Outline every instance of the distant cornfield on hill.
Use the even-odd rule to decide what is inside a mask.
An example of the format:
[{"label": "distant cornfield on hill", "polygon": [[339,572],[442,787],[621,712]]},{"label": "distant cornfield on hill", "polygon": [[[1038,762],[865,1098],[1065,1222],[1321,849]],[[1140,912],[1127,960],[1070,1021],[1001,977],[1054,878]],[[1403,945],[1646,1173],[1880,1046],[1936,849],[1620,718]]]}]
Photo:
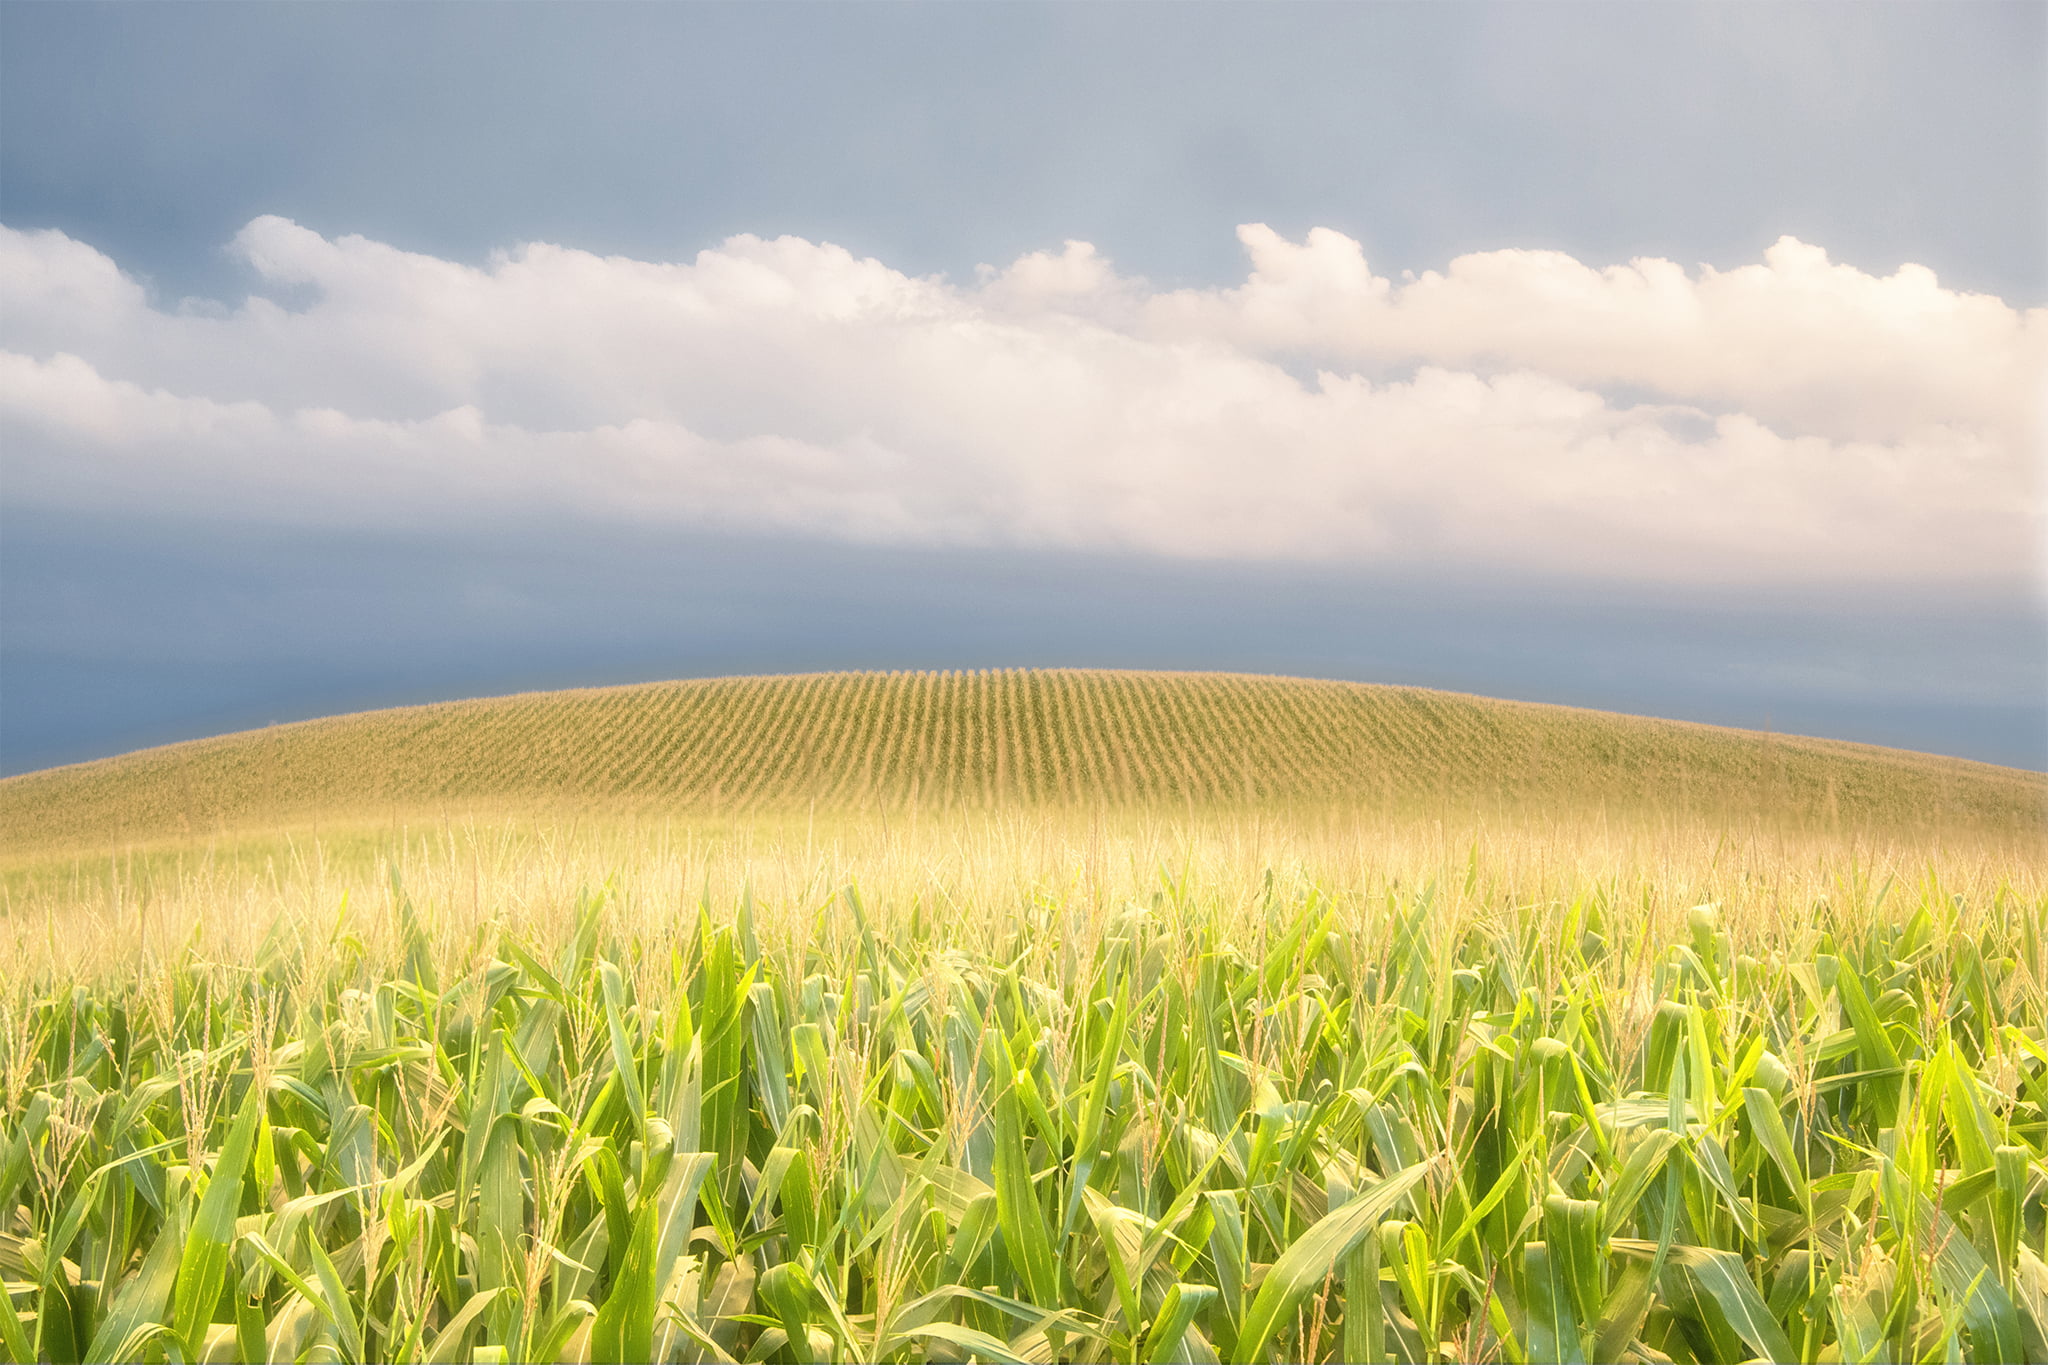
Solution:
[{"label": "distant cornfield on hill", "polygon": [[1617,814],[1756,815],[1837,829],[1945,824],[2011,830],[2039,828],[2048,786],[2042,775],[1895,750],[1415,689],[1241,675],[1008,670],[731,678],[528,695],[361,713],[188,743],[0,781],[0,833],[15,848],[200,834],[308,818],[554,802],[700,811],[833,810],[909,804],[933,811],[1015,804],[1342,804],[1408,815],[1443,810],[1612,807]]}]

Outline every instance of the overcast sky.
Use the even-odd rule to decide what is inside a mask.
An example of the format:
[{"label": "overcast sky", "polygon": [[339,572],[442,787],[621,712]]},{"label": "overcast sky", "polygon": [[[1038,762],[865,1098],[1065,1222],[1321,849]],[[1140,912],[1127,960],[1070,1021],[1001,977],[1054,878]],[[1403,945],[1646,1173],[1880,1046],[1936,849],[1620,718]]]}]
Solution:
[{"label": "overcast sky", "polygon": [[1394,681],[1868,740],[2048,766],[2041,408],[2048,318],[2048,7],[1990,5],[383,6],[0,5],[0,772],[336,710],[511,690],[747,671],[1050,664],[1237,669]]}]

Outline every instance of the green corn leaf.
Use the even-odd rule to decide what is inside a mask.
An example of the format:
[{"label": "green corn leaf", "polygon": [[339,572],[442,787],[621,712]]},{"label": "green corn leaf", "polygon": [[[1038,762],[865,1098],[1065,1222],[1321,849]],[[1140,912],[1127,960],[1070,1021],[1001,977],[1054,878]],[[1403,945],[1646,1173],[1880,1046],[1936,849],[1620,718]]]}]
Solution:
[{"label": "green corn leaf", "polygon": [[1994,1149],[1994,1185],[1992,1220],[1992,1237],[1997,1264],[2002,1267],[2015,1267],[2023,1228],[2023,1207],[2029,1172],[2029,1152],[2023,1147],[2003,1145]]},{"label": "green corn leaf", "polygon": [[181,1254],[189,1244],[176,1220],[162,1229],[139,1270],[120,1285],[107,1312],[86,1350],[84,1358],[88,1364],[136,1360],[142,1346],[159,1334],[171,1330],[167,1320],[173,1287],[181,1266]]},{"label": "green corn leaf", "polygon": [[1500,1204],[1525,1174],[1525,1163],[1544,1135],[1539,1131],[1531,1134],[1520,1146],[1512,1159],[1504,1165],[1488,1193],[1473,1207],[1454,1232],[1442,1244],[1446,1253],[1455,1253],[1459,1247]]},{"label": "green corn leaf", "polygon": [[723,1228],[727,1210],[739,1202],[742,1158],[748,1147],[747,1134],[751,1118],[751,1082],[745,1056],[748,1030],[746,1003],[755,969],[741,966],[731,933],[722,931],[709,935],[702,974],[704,996],[698,1034],[703,1039],[701,1148],[717,1154],[715,1194],[706,1201],[714,1218]]},{"label": "green corn leaf", "polygon": [[608,960],[597,963],[606,1021],[616,1074],[624,1091],[629,1113],[637,1131],[643,1132],[648,1112],[638,1064],[624,1017],[624,981],[617,967]]},{"label": "green corn leaf", "polygon": [[598,1309],[591,1333],[591,1361],[596,1362],[645,1361],[653,1353],[654,1329],[661,1299],[688,1238],[698,1196],[715,1158],[710,1153],[688,1153],[669,1161],[661,1188],[638,1209],[609,1294]]},{"label": "green corn leaf", "polygon": [[18,1189],[27,1179],[31,1169],[31,1152],[41,1140],[47,1128],[50,1109],[50,1096],[39,1092],[30,1098],[27,1110],[20,1124],[0,1153],[0,1208],[13,1208]]},{"label": "green corn leaf", "polygon": [[[1674,1245],[1665,1250],[1663,1289],[1667,1297],[1683,1302],[1689,1298],[1717,1314],[1719,1323],[1768,1361],[1796,1360],[1797,1353],[1748,1275],[1741,1258],[1733,1252],[1688,1245]],[[1660,1244],[1632,1239],[1614,1239],[1613,1248],[1655,1265]],[[1682,1277],[1683,1284],[1672,1284],[1672,1277]]]},{"label": "green corn leaf", "polygon": [[40,1359],[63,1365],[83,1360],[79,1339],[86,1324],[80,1321],[82,1315],[61,1272],[54,1283],[44,1285],[38,1295],[33,1345],[40,1353]]},{"label": "green corn leaf", "polygon": [[2023,1337],[2025,1358],[2031,1361],[2048,1359],[2048,1266],[2032,1249],[2022,1245],[2019,1249],[2013,1273],[2013,1292]]},{"label": "green corn leaf", "polygon": [[748,1257],[737,1261],[730,1261],[720,1268],[700,1308],[701,1317],[709,1324],[707,1334],[711,1347],[718,1355],[727,1356],[736,1348],[742,1315],[752,1311],[759,1274],[752,1258]]},{"label": "green corn leaf", "polygon": [[1920,1216],[1935,1241],[1934,1267],[1937,1279],[1951,1299],[1961,1305],[1963,1318],[1972,1332],[1972,1358],[1982,1361],[2009,1361],[2022,1359],[2021,1327],[2016,1306],[1995,1273],[1955,1223],[1923,1196],[1919,1196]]},{"label": "green corn leaf", "polygon": [[1968,1211],[1975,1205],[1995,1195],[1998,1188],[1997,1171],[1987,1168],[1940,1187],[1939,1207],[1946,1213],[1953,1214]]},{"label": "green corn leaf", "polygon": [[1234,1334],[1242,1330],[1244,1303],[1244,1279],[1248,1266],[1244,1225],[1235,1191],[1211,1191],[1206,1193],[1205,1200],[1212,1221],[1209,1248],[1216,1275],[1221,1305]]},{"label": "green corn leaf", "polygon": [[171,1326],[189,1357],[197,1358],[221,1294],[231,1247],[234,1240],[244,1177],[249,1165],[265,1097],[260,1087],[251,1086],[215,1163],[210,1182],[188,1230],[178,1270]]},{"label": "green corn leaf", "polygon": [[511,1291],[497,1300],[491,1316],[493,1335],[515,1353],[521,1353],[525,1318],[519,1287],[524,1284],[525,1268],[524,1245],[527,1229],[525,1188],[520,1167],[522,1126],[515,1115],[505,1114],[494,1120],[479,1167],[476,1205],[477,1279],[479,1290],[504,1289]]},{"label": "green corn leaf", "polygon": [[170,1341],[174,1335],[166,1324],[155,1322],[147,1322],[140,1325],[116,1346],[110,1360],[118,1362],[130,1362],[145,1359],[150,1353],[150,1347],[160,1339]]},{"label": "green corn leaf", "polygon": [[1987,1107],[1975,1077],[1954,1042],[1950,1041],[1944,1046],[1941,1058],[1945,1075],[1944,1107],[1966,1171],[1971,1172],[1991,1169],[1994,1163],[1993,1153],[2004,1141]]},{"label": "green corn leaf", "polygon": [[666,1286],[687,1243],[705,1183],[715,1166],[716,1155],[708,1152],[684,1153],[673,1159],[654,1211],[658,1221],[654,1268],[656,1286]]},{"label": "green corn leaf", "polygon": [[651,1205],[635,1218],[627,1244],[614,1250],[621,1258],[606,1299],[599,1305],[590,1340],[590,1360],[596,1365],[624,1365],[628,1362],[641,1362],[650,1359],[658,1292],[653,1270],[658,1239],[658,1220]]},{"label": "green corn leaf", "polygon": [[959,1284],[979,1259],[992,1240],[999,1224],[996,1195],[993,1190],[973,1197],[960,1217],[937,1277],[941,1285]]},{"label": "green corn leaf", "polygon": [[336,1331],[340,1331],[340,1322],[325,1294],[306,1281],[276,1250],[260,1233],[244,1233],[240,1240],[280,1278],[289,1286],[304,1304]]},{"label": "green corn leaf", "polygon": [[1624,1261],[1615,1285],[1596,1325],[1593,1358],[1599,1361],[1619,1361],[1635,1341],[1654,1300],[1654,1273],[1651,1261],[1629,1257]]},{"label": "green corn leaf", "polygon": [[478,1284],[484,1290],[508,1287],[518,1282],[523,1272],[520,1246],[526,1227],[524,1187],[520,1171],[519,1125],[513,1115],[501,1115],[493,1124],[486,1140],[478,1171],[476,1237],[478,1248]]},{"label": "green corn leaf", "polygon": [[810,1324],[823,1319],[817,1292],[807,1272],[796,1262],[784,1262],[771,1267],[760,1276],[756,1293],[775,1313],[787,1335],[790,1349],[798,1361],[807,1363],[814,1359],[810,1349]]},{"label": "green corn leaf", "polygon": [[1050,1149],[1057,1150],[1066,1142],[1067,1134],[1060,1118],[1047,1105],[1031,1072],[1020,1068],[1015,1072],[1012,1092],[1031,1128],[1037,1132]]},{"label": "green corn leaf", "polygon": [[610,1253],[615,1260],[622,1258],[633,1237],[634,1212],[625,1188],[623,1172],[617,1154],[607,1145],[593,1156],[588,1166],[589,1178],[595,1185],[607,1229]]},{"label": "green corn leaf", "polygon": [[[1606,1220],[1605,1233],[1610,1236],[1621,1230],[1632,1216],[1644,1193],[1673,1150],[1682,1144],[1683,1137],[1666,1127],[1648,1131],[1634,1144],[1619,1171],[1611,1178],[1603,1192],[1602,1204]],[[1503,1172],[1503,1181],[1521,1164],[1519,1157],[1514,1166]]]},{"label": "green corn leaf", "polygon": [[1127,1030],[1129,1014],[1128,992],[1121,990],[1097,1055],[1089,1087],[1083,1102],[1079,1134],[1077,1138],[1069,1192],[1061,1229],[1062,1244],[1070,1231],[1099,1156],[1111,1084]]},{"label": "green corn leaf", "polygon": [[0,1351],[4,1351],[11,1365],[30,1365],[36,1357],[6,1284],[0,1284]]},{"label": "green corn leaf", "polygon": [[1769,1091],[1754,1086],[1743,1091],[1745,1107],[1754,1134],[1799,1201],[1802,1209],[1811,1217],[1812,1197],[1806,1174],[1796,1153],[1776,1101]]},{"label": "green corn leaf", "polygon": [[1361,1237],[1343,1262],[1343,1289],[1344,1299],[1343,1344],[1345,1361],[1381,1365],[1386,1359],[1384,1307],[1381,1294],[1381,1244],[1378,1236]]},{"label": "green corn leaf", "polygon": [[767,982],[759,982],[750,987],[748,1001],[753,1047],[754,1092],[762,1098],[771,1129],[779,1133],[788,1119],[790,1108],[787,1053],[784,1043],[785,1033],[774,986]]},{"label": "green corn leaf", "polygon": [[792,1158],[779,1190],[782,1219],[790,1244],[798,1248],[817,1246],[819,1238],[819,1222],[812,1162],[809,1153],[799,1151]]},{"label": "green corn leaf", "polygon": [[464,1359],[463,1350],[468,1335],[481,1316],[503,1295],[509,1292],[504,1286],[484,1290],[470,1297],[460,1310],[443,1326],[426,1349],[424,1360],[430,1365],[454,1365]]},{"label": "green corn leaf", "polygon": [[1005,1088],[997,1099],[994,1183],[998,1217],[1005,1244],[1032,1301],[1047,1309],[1059,1307],[1058,1271],[1048,1227],[1035,1190],[1025,1148],[1022,1111],[1013,1086]]},{"label": "green corn leaf", "polygon": [[[269,1354],[266,1327],[260,1300],[242,1293],[236,1299],[236,1341],[240,1359],[244,1362],[256,1362],[268,1360]],[[401,1351],[395,1354],[404,1359],[411,1352]]]},{"label": "green corn leaf", "polygon": [[1569,1290],[1575,1323],[1590,1326],[1597,1322],[1606,1299],[1605,1272],[1606,1260],[1601,1233],[1602,1212],[1598,1202],[1553,1196],[1545,1200],[1543,1221],[1552,1269]]},{"label": "green corn leaf", "polygon": [[1218,1296],[1213,1287],[1176,1283],[1169,1290],[1156,1319],[1141,1348],[1141,1359],[1153,1363],[1178,1362],[1186,1359],[1184,1339],[1198,1317]]},{"label": "green corn leaf", "polygon": [[1559,1265],[1545,1241],[1530,1241],[1523,1246],[1523,1278],[1526,1289],[1526,1356],[1531,1365],[1584,1365],[1586,1358],[1582,1348],[1567,1269]]},{"label": "green corn leaf", "polygon": [[1700,1132],[1692,1145],[1693,1165],[1709,1188],[1717,1195],[1739,1229],[1754,1240],[1760,1238],[1761,1230],[1753,1203],[1742,1196],[1737,1188],[1735,1177],[1724,1149],[1710,1132]]},{"label": "green corn leaf", "polygon": [[1718,1308],[1732,1331],[1767,1360],[1787,1360],[1795,1358],[1795,1352],[1748,1275],[1740,1257],[1730,1252],[1687,1247],[1673,1249],[1672,1258]]},{"label": "green corn leaf", "polygon": [[1865,1365],[1883,1358],[1887,1346],[1885,1320],[1889,1315],[1895,1277],[1894,1267],[1880,1252],[1853,1280],[1837,1281],[1830,1295],[1830,1313],[1836,1328],[1836,1349],[1844,1361]]},{"label": "green corn leaf", "polygon": [[1128,1330],[1136,1333],[1142,1322],[1138,1284],[1134,1280],[1131,1263],[1137,1253],[1141,1234],[1121,1225],[1130,1212],[1113,1205],[1098,1192],[1091,1189],[1084,1192],[1084,1204],[1094,1225],[1111,1274],[1112,1283]]},{"label": "green corn leaf", "polygon": [[1019,1354],[1008,1343],[976,1328],[944,1322],[937,1322],[904,1329],[892,1335],[891,1341],[914,1339],[939,1343],[990,1362],[1000,1362],[1004,1365],[1043,1365],[1036,1357]]},{"label": "green corn leaf", "polygon": [[367,1187],[377,1181],[373,1155],[376,1132],[375,1112],[366,1105],[352,1104],[341,1109],[331,1128],[325,1156],[340,1183],[357,1188]]},{"label": "green corn leaf", "polygon": [[1377,1228],[1379,1222],[1404,1196],[1434,1170],[1440,1158],[1432,1157],[1391,1175],[1362,1191],[1351,1202],[1325,1216],[1292,1243],[1269,1270],[1245,1316],[1233,1354],[1235,1358],[1253,1361],[1264,1359],[1267,1346],[1284,1317],[1336,1267],[1359,1239]]},{"label": "green corn leaf", "polygon": [[364,1344],[353,1300],[346,1283],[330,1255],[317,1239],[309,1235],[305,1243],[308,1256],[313,1265],[316,1282],[327,1306],[327,1318],[334,1324],[347,1358],[358,1363],[365,1360]]},{"label": "green corn leaf", "polygon": [[[1864,1070],[1894,1077],[1901,1065],[1901,1060],[1883,1024],[1872,1007],[1859,974],[1852,964],[1842,960],[1837,969],[1835,987],[1844,1009],[1850,1017]],[[1877,1097],[1879,1125],[1888,1127],[1895,1118],[1899,1095],[1899,1082],[1895,1078],[1879,1080],[1873,1092]]]}]

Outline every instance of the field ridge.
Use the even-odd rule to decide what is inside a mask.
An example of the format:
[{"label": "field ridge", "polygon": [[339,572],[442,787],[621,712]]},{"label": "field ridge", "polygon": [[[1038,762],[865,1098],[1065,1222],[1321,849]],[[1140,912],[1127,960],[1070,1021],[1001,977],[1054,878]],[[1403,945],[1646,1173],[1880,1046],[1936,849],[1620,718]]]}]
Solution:
[{"label": "field ridge", "polygon": [[1833,828],[1889,828],[1932,823],[2038,829],[2048,808],[2048,775],[1971,761],[1853,743],[1398,686],[1225,673],[1005,669],[760,675],[518,694],[339,715],[153,748],[0,780],[0,839],[14,849],[181,837],[310,819],[463,808],[519,809],[556,803],[739,813],[782,809],[983,808],[1008,804],[1348,805],[1403,813],[1566,807],[1709,815],[1765,815]]}]

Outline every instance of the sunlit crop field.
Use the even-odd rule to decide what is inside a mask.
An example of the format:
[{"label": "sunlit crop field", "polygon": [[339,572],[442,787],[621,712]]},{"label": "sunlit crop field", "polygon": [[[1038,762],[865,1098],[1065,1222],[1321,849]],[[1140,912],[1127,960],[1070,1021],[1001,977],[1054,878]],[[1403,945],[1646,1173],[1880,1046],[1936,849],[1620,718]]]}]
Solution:
[{"label": "sunlit crop field", "polygon": [[1770,826],[1583,818],[1392,822],[1360,811],[1146,814],[1021,808],[1007,813],[363,826],[103,854],[18,856],[4,870],[0,1002],[0,1348],[15,1359],[412,1360],[2001,1360],[2048,1357],[2043,1205],[2048,866],[2036,841],[1995,834],[1852,839]]},{"label": "sunlit crop field", "polygon": [[0,848],[65,844],[82,851],[318,823],[422,821],[484,809],[568,819],[624,812],[702,816],[886,811],[899,818],[1028,806],[1347,807],[1389,820],[1452,819],[1526,811],[1752,818],[1852,836],[1934,824],[2037,833],[2048,810],[2048,780],[2038,773],[1876,747],[1405,688],[1240,675],[1006,670],[717,679],[486,699],[343,716],[154,749],[110,760],[0,780]]}]

